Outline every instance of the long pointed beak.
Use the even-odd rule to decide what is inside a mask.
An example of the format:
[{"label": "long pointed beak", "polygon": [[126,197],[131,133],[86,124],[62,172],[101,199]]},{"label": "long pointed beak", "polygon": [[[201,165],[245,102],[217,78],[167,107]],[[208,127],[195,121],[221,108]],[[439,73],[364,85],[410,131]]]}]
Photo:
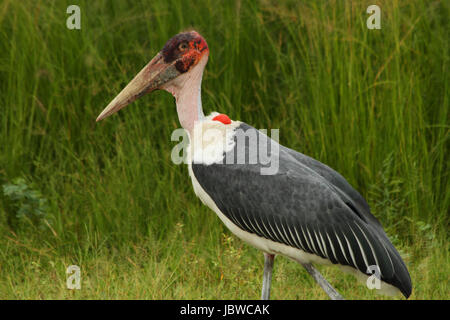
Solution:
[{"label": "long pointed beak", "polygon": [[165,63],[162,54],[158,53],[135,77],[107,106],[96,119],[97,122],[107,117],[123,108],[142,96],[161,87],[164,84],[178,76],[180,73],[175,67],[174,62],[170,64]]}]

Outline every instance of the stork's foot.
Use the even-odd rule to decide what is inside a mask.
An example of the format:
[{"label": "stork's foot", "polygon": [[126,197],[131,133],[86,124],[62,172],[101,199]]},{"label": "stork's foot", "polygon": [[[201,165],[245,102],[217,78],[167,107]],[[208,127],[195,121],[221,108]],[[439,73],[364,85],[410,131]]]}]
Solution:
[{"label": "stork's foot", "polygon": [[308,272],[316,281],[322,288],[326,293],[332,300],[345,300],[343,296],[338,293],[331,285],[320,273],[317,269],[314,268],[312,264],[308,263],[301,263],[302,265]]},{"label": "stork's foot", "polygon": [[265,257],[264,265],[263,282],[261,300],[269,300],[270,298],[270,290],[272,274],[274,259],[275,255],[272,254],[264,253],[264,259]]}]

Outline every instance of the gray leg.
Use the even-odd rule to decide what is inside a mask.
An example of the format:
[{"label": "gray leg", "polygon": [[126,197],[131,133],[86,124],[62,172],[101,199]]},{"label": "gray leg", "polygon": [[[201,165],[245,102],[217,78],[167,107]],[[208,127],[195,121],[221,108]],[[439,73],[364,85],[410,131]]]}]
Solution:
[{"label": "gray leg", "polygon": [[263,282],[261,300],[269,300],[270,296],[270,290],[272,274],[273,265],[275,256],[272,254],[264,253],[264,259],[265,257],[264,264]]},{"label": "gray leg", "polygon": [[330,284],[319,272],[318,270],[314,268],[312,264],[308,263],[305,264],[301,263],[303,266],[322,288],[332,300],[345,300]]}]

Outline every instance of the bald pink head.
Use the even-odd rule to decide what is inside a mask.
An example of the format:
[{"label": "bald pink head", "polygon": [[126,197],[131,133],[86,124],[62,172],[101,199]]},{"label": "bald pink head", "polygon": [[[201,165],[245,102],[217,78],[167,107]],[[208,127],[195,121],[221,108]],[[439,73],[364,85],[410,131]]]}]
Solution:
[{"label": "bald pink head", "polygon": [[[183,88],[186,84],[190,87],[201,84],[197,81],[193,81],[200,79],[209,54],[209,50],[206,42],[200,34],[194,31],[180,33],[171,38],[162,49],[109,104],[98,117],[97,122],[116,112],[146,94],[155,90],[162,89],[169,91],[178,99],[180,95],[178,93],[184,91]],[[196,71],[190,72],[195,69]],[[191,79],[191,81],[185,81]]]}]

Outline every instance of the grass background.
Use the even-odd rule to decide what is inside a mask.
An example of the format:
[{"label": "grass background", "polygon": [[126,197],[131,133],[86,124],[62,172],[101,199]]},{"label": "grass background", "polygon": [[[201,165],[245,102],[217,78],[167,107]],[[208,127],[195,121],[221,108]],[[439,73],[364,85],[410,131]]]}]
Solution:
[{"label": "grass background", "polygon": [[[262,281],[263,255],[230,234],[217,217],[194,196],[186,166],[172,164],[170,132],[179,127],[173,98],[166,92],[155,92],[103,122],[95,123],[96,116],[134,75],[157,53],[171,36],[188,28],[195,28],[206,38],[211,52],[203,83],[203,103],[206,114],[216,110],[260,128],[280,128],[280,143],[310,155],[338,170],[366,198],[408,266],[413,282],[412,299],[449,299],[449,291],[449,99],[449,2],[443,1],[227,1],[30,1],[0,1],[0,185],[8,185],[20,177],[33,192],[16,201],[0,189],[0,299],[259,299]],[[328,298],[299,265],[280,256],[275,263],[272,294],[273,299],[324,299]],[[325,277],[348,299],[383,299],[336,268],[320,267]],[[65,268],[73,264],[81,266],[82,290],[67,290]],[[77,3],[81,9],[81,30],[66,29],[66,7]],[[373,3],[381,7],[381,30],[366,29],[367,7]],[[32,211],[40,204],[45,216],[32,219],[15,217],[20,204]]]}]

